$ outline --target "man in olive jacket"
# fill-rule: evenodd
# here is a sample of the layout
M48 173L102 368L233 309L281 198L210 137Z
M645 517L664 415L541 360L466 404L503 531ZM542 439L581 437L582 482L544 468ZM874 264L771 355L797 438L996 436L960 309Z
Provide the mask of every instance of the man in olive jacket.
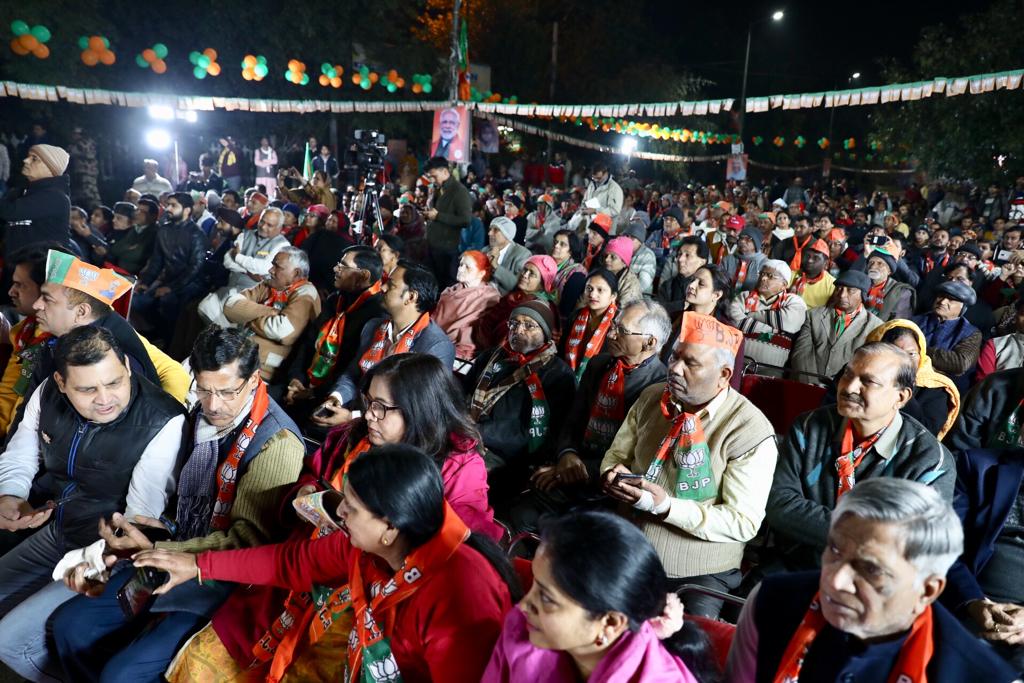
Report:
M441 288L445 287L454 282L454 263L457 257L461 230L469 225L472 217L472 198L468 189L453 176L447 160L442 157L433 157L427 161L424 167L424 175L431 180L433 187L428 208L423 211L427 220L426 233L429 250L430 265Z

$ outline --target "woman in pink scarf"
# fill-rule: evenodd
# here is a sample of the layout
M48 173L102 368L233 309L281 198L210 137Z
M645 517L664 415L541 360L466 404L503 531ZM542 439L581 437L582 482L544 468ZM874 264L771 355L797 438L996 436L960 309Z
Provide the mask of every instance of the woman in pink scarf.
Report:
M601 512L574 513L548 523L541 532L542 541L532 565L534 581L528 593L508 615L482 683L574 683L578 681L609 683L707 683L720 677L701 627L683 620L683 608L674 594L668 593L668 579L654 549L638 529L618 516Z
M473 337L473 329L482 314L499 302L500 293L490 282L493 270L489 259L480 251L473 250L462 253L457 272L456 283L442 291L435 309L431 314L433 321L443 329L455 346L456 358L470 361L475 357L477 349Z

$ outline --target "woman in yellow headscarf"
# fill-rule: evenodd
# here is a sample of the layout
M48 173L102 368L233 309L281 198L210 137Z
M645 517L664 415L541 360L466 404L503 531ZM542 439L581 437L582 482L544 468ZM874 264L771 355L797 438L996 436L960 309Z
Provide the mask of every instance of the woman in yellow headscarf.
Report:
M918 364L914 397L921 406L926 416L933 415L935 420L925 420L932 423L924 425L941 440L954 424L960 410L960 397L958 389L950 378L938 372L933 368L931 359L927 353L927 344L923 333L914 322L904 319L895 319L884 323L869 334L866 341L871 342L882 341L892 343L907 352ZM944 404L945 410L944 414L937 407Z

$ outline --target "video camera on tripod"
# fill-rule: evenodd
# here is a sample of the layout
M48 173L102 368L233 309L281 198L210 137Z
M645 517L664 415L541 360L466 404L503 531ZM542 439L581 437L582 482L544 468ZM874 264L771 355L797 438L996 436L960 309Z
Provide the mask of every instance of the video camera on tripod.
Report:
M354 130L354 137L356 156L356 163L359 175L365 177L374 176L384 168L385 158L388 152L386 135L374 130Z

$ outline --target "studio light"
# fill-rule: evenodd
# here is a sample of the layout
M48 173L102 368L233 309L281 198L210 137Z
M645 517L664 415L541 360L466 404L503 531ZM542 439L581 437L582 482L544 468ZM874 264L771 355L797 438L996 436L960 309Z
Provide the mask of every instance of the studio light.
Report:
M172 145L172 138L169 132L163 129L154 128L149 130L145 134L145 141L148 146L155 150L166 150Z

